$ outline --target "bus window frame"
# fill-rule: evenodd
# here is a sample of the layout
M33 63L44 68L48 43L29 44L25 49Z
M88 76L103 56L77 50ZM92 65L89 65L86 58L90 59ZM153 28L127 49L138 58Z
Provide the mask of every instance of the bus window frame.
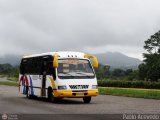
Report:
M56 68L53 67L53 56L49 55L45 55L47 56L41 56L26 58L22 58L20 65L20 74L33 75L43 75L43 69L42 71L43 67L43 62L44 62L43 58L48 57L47 64L48 64L48 68L49 66L51 67L46 70L48 70L46 73L46 75L52 75L55 81L56 77ZM33 69L33 71L31 70L31 66L37 67L36 68L35 72ZM35 63L38 65L36 66L32 65ZM28 62L28 61L32 63L30 65ZM39 59L39 61L37 60L36 59ZM27 60L24 62L22 61ZM29 68L29 69L28 71L28 66ZM39 69L39 70L36 69L40 68ZM27 72L30 71L31 71L31 72ZM35 62L34 60L35 59ZM50 70L51 69L53 70Z
M67 78L61 78L63 77L58 75L58 68L56 68L56 74L58 79L63 79L61 80L66 79L92 79L96 78L95 70L94 69L90 60L86 58L82 59L83 58L60 58L62 59L58 59L58 61L61 60L71 59L82 60L87 60L89 63L92 69L94 76L87 77L85 76L62 76L65 77Z

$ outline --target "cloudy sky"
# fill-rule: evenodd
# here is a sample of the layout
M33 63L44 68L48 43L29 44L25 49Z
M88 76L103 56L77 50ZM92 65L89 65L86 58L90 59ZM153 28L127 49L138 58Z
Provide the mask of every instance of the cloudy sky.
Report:
M160 29L160 0L0 0L0 55L11 54L21 54L38 53L52 51L68 50L77 51L81 51L91 53L102 53L110 51L111 52L120 52L126 55L142 59L143 47L144 41Z

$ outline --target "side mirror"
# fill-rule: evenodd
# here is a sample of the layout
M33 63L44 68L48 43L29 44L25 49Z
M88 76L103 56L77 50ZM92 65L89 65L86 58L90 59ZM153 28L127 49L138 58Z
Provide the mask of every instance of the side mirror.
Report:
M58 54L56 52L54 55L53 66L54 68L58 68Z
M94 56L86 54L84 57L84 58L88 58L88 59L92 58L93 60L93 66L95 69L98 68L98 59Z

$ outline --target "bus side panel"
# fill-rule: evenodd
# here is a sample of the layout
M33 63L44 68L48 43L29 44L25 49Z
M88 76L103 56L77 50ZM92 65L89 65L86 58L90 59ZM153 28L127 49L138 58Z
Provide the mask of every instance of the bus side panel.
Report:
M41 90L41 84L42 80L40 79L42 79L42 75L29 75L30 79L30 94L33 95L40 96Z

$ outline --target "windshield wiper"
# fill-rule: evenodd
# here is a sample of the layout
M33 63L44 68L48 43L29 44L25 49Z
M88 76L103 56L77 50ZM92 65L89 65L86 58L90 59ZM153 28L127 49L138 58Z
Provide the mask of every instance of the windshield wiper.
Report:
M93 76L90 76L82 72L76 72L74 73L84 75L89 78Z
M74 76L69 73L60 72L57 74L63 74L68 75L74 77Z

